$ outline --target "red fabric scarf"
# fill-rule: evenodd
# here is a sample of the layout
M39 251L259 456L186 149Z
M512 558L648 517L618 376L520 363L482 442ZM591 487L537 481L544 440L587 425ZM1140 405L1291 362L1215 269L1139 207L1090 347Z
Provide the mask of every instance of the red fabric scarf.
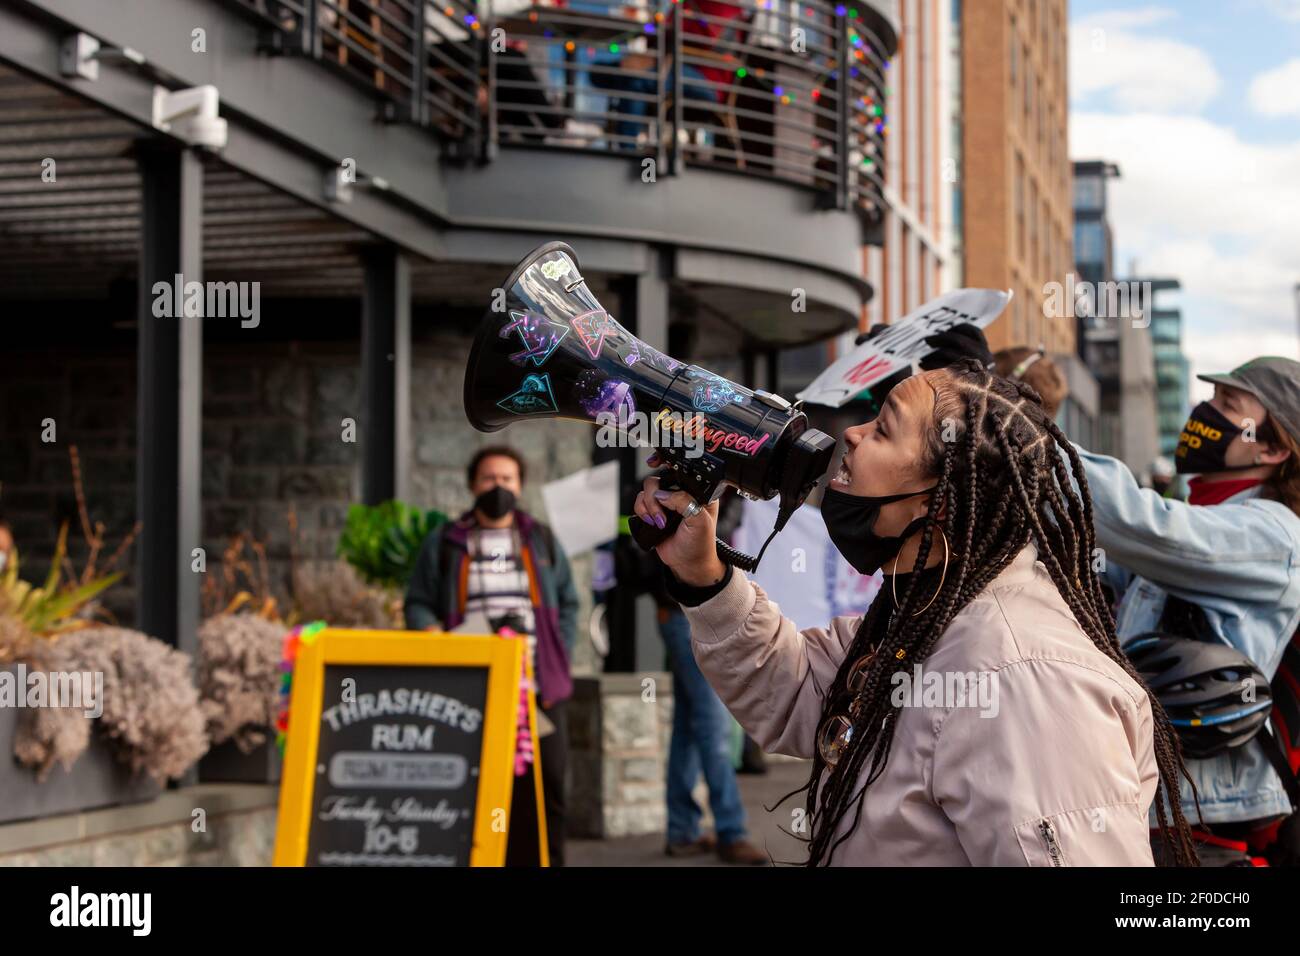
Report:
M1198 477L1189 480L1189 503L1193 505L1216 505L1241 492L1261 484L1262 480L1257 478L1241 479L1230 479L1208 482Z

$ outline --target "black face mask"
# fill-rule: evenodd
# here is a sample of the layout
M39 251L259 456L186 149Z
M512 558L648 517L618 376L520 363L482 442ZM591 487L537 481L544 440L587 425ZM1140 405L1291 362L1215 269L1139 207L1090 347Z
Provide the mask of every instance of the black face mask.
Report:
M475 500L474 508L490 519L499 519L514 510L517 499L513 492L503 486L497 485L479 495Z
M877 497L856 495L829 488L824 492L821 507L822 515L832 542L841 554L860 574L871 575L897 556L906 540L918 531L924 524L925 516L916 517L898 536L882 536L875 533L873 528L882 507L888 504L934 491L937 486L922 491Z
M1194 408L1180 435L1179 443L1175 455L1175 469L1178 474L1201 474L1245 469L1254 465L1226 466L1225 459L1227 448L1243 431L1208 402L1202 402Z

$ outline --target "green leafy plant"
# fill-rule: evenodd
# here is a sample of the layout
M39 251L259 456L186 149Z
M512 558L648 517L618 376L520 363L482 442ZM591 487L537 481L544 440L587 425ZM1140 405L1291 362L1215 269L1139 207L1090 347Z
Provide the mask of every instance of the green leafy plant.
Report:
M428 534L447 520L446 515L435 510L424 511L394 499L375 506L353 505L349 509L337 552L368 582L385 587L404 588L412 572L421 547Z
M66 551L67 523L61 527L49 573L43 585L37 588L18 578L19 558L16 549L0 580L0 613L13 616L33 635L45 637L86 626L93 622L78 617L84 608L102 592L122 577L121 572L116 572L82 582L60 583L60 572Z

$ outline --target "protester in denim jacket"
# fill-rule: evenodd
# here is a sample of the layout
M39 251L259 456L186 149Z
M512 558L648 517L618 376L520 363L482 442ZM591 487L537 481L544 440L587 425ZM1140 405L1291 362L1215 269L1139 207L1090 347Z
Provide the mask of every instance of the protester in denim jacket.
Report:
M1176 458L1177 472L1193 475L1188 502L1168 498L1139 486L1128 467L1116 459L1078 449L1093 501L1093 520L1104 582L1118 595L1117 630L1121 644L1159 627L1169 595L1198 606L1212 635L1249 657L1271 681L1300 623L1300 362L1278 357L1260 357L1226 374L1197 376L1215 386L1214 398L1195 407L1182 435ZM1186 762L1198 792L1202 820L1214 830L1262 847L1293 807L1258 738L1212 758ZM920 363L923 368L945 367L963 358L974 358L991 367L993 358L981 331L969 324L926 340L936 349ZM1190 819L1196 821L1191 789L1183 780L1180 797Z
M1167 597L1171 594L1200 607L1214 636L1247 655L1270 680L1300 621L1300 419L1300 363L1282 358L1259 358L1225 375L1198 376L1215 385L1215 398L1195 408L1181 439L1176 462L1178 473L1193 474L1189 502L1166 499L1138 485L1127 468L1115 459L1080 451L1094 504L1094 526L1107 581L1120 596L1116 624L1121 641L1158 628ZM1282 784L1257 739L1213 758L1188 762L1206 824L1265 822L1292 811ZM1182 798L1191 816L1191 790L1184 782Z

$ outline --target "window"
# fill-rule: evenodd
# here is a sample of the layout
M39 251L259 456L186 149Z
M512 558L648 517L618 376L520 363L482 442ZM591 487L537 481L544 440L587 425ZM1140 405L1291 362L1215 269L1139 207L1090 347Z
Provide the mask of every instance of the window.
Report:
M1045 144L1045 115L1046 111L1043 96L1041 82L1036 83L1037 89L1037 103L1038 107L1037 118L1037 146L1041 153Z
M1016 86L1018 78L1018 51L1019 45L1016 30L1016 20L1013 14L1010 19L1009 34L1010 40L1009 63L1009 82L1012 87Z
M1103 226L1100 221L1082 221L1075 224L1074 236L1076 261L1080 263L1104 263L1105 239Z
M1099 212L1103 209L1104 187L1103 179L1100 175L1088 174L1075 176L1073 204L1075 210L1082 212Z
M1042 232L1041 251L1042 255L1040 275L1046 280L1051 278L1051 252L1053 244L1052 240L1055 230L1054 224L1051 218L1045 194L1042 201L1041 228Z
M1181 339L1180 328L1182 322L1179 314L1173 315L1153 315L1151 326L1151 335L1157 344L1156 351L1159 355L1162 348L1167 348L1170 354L1176 355L1180 348L1179 343Z
M1016 155L1014 187L1015 244L1020 256L1023 257L1025 248L1024 198L1024 162L1018 151Z
M1031 116L1032 108L1032 81L1030 75L1028 47L1024 46L1022 49L1022 58L1024 62L1024 67L1023 71L1024 79L1024 114L1027 127Z
M1036 184L1031 180L1029 184L1028 197L1029 214L1028 239L1028 254L1026 260L1027 271L1034 272L1038 259L1038 201ZM1026 256L1023 249L1022 257Z

